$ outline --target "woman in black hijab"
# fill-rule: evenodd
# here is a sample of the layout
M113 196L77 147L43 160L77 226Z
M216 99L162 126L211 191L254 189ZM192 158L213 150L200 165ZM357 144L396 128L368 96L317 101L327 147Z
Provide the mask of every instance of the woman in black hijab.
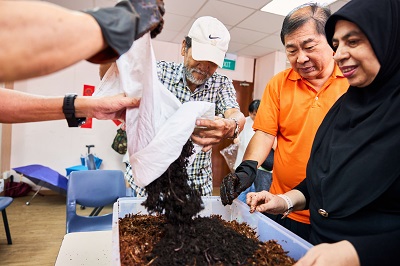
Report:
M291 191L279 196L264 192L248 194L247 201L252 211L256 210L275 214L293 210L309 209L312 231L310 242L314 244L329 243L315 246L299 261L299 265L389 265L398 264L398 250L400 246L400 51L400 0L352 0L329 18L325 28L327 39L335 52L334 58L351 85L348 90L335 104L327 114L316 135L307 167L307 178Z

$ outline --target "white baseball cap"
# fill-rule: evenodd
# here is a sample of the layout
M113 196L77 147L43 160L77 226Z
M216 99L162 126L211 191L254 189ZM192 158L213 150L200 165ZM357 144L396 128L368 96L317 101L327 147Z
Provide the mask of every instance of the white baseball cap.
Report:
M204 16L197 19L193 24L188 34L188 35L192 40L192 56L194 60L199 61L210 61L215 63L220 67L222 67L225 55L228 49L230 38L230 34L226 27L217 19L213 17L208 16Z

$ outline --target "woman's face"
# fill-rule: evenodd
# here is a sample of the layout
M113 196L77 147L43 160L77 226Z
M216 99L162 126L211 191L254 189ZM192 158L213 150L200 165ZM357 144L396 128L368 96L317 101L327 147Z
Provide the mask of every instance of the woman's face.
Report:
M364 87L372 83L378 73L380 68L380 64L367 37L356 24L345 20L338 20L335 27L335 32L332 41L335 53L334 55L334 59L344 75L348 80L351 86Z

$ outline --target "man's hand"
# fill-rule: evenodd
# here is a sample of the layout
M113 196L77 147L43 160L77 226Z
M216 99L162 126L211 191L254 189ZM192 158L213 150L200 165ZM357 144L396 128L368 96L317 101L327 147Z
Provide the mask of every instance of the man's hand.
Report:
M155 38L162 31L164 22L163 17L165 13L164 3L163 0L130 0L134 8L140 17L137 33L135 40L141 37L146 33L150 31L151 38Z
M240 193L247 189L254 181L256 177L258 162L250 160L246 160L241 163L236 169L235 173L231 173L224 177L221 184L220 189L220 195L223 205L232 204L233 200L238 197Z
M214 120L208 119L198 119L196 122L196 127L191 137L192 141L197 144L203 146L202 151L206 152L212 148L212 145L218 144L222 140L227 138L227 136L231 136L232 129L235 125L234 121L230 119L226 119L216 116Z
M112 96L96 97L91 96L89 97L77 97L75 101L75 112L78 117L90 117L102 120L116 119L125 120L127 108L134 108L138 107L140 103L140 99L133 98L127 97L123 93L116 95Z
M90 10L84 11L96 20L100 27L105 41L109 45L105 49L87 60L90 62L99 64L103 64L115 61L120 56L130 49L134 41L138 39L148 32L151 32L151 37L153 38L161 32L164 23L163 16L165 12L163 0L124 0L117 3L115 7Z
M157 3L161 17L160 21L156 27L152 30L151 31L151 38L155 38L158 34L160 34L163 28L164 22L164 21L163 17L165 13L165 9L163 0L157 0Z

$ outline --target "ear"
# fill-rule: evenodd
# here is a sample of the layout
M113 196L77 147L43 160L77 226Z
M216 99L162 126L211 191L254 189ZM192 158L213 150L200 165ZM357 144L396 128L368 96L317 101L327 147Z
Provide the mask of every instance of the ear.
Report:
M185 56L186 44L185 38L182 42L181 51L181 55L184 56Z

